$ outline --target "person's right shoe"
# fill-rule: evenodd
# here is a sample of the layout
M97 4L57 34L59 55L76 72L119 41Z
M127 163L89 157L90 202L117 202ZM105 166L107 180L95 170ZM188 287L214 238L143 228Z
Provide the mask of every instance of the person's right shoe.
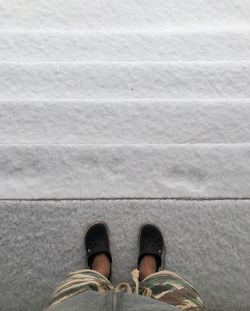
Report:
M108 228L106 224L102 222L97 222L90 226L87 231L85 238L85 244L87 255L87 262L90 268L92 267L93 260L95 256L101 253L102 253L106 254L110 262L111 263L112 263L112 259L109 242L108 232Z
M138 268L143 257L147 255L151 255L155 257L157 265L157 271L158 271L162 264L162 257L164 246L163 236L162 235L159 229L155 226L151 224L146 224L141 227L139 235L140 251L138 258Z

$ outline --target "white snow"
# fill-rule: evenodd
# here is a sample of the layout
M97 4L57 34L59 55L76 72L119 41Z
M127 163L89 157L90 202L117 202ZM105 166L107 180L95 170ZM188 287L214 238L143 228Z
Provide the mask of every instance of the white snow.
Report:
M0 95L4 99L22 98L20 99L32 98L36 99L43 98L117 98L244 98L250 96L250 61L243 61L239 62L145 62L129 63L125 62L89 63L4 63L0 64Z
M224 144L158 145L61 145L47 145L0 145L0 160L1 174L0 197L4 199L55 198L59 199L66 198L184 198L188 197L195 198L249 198L250 180L250 144Z
M34 0L13 0L9 2L2 0L0 2L0 27L3 29L26 30L35 29L52 30L59 29L61 30L90 31L116 30L121 29L132 32L137 28L145 30L155 28L162 30L172 28L185 27L199 28L201 27L212 26L216 29L226 25L236 28L240 26L244 26L249 25L250 8L250 4L249 0L226 0L222 1L214 0L156 0L139 0L135 1L115 0L92 0L91 2L87 0L46 0L42 1Z
M2 144L114 144L159 144L232 143L248 143L250 139L250 100L222 100L193 100L169 100L165 99L159 100L105 100L91 100L46 100L42 101L30 100L0 101L0 140Z
M65 32L61 31L53 32L33 32L29 31L23 32L0 32L0 60L18 62L32 61L35 62L74 62L75 60L85 62L108 61L219 61L250 60L250 32L248 28L235 32L235 28L223 29L216 29L211 28L206 30L194 31L185 30L179 31L160 31L128 32Z

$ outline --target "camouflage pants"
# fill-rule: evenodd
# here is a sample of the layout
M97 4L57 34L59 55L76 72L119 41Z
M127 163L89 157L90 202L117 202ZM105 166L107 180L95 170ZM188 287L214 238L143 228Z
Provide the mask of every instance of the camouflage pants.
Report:
M50 306L64 301L77 294L90 290L102 292L106 292L110 290L123 291L132 294L137 294L164 302L165 302L181 310L190 311L206 311L206 309L201 298L192 285L176 274L172 272L165 270L152 274L139 283L139 271L135 269L132 273L132 277L135 285L131 286L127 283L120 283L114 288L111 282L102 275L97 272L92 270L84 269L85 270L76 271L69 274L67 279L60 284L54 291Z

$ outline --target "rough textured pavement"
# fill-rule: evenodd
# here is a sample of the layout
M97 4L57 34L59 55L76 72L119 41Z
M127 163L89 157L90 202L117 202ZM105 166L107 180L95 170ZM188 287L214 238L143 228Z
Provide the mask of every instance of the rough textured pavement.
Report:
M137 244L137 236L141 223L148 222L156 223L163 231L167 249L167 255L165 259L165 267L178 273L186 278L197 288L204 298L209 310L237 310L241 311L249 309L249 281L250 277L249 256L250 201L230 201L226 200L212 201L152 200L97 200L93 201L77 201L17 202L9 201L0 203L1 209L1 219L3 223L1 227L2 247L0 258L2 269L0 310L6 310L33 311L40 310L48 300L52 290L64 277L70 270L79 269L85 265L85 252L83 252L83 235L88 225L98 220L105 220L110 227L111 239L111 245L114 257L113 270L113 278L114 284L123 280L130 280L130 271L135 267L138 249Z

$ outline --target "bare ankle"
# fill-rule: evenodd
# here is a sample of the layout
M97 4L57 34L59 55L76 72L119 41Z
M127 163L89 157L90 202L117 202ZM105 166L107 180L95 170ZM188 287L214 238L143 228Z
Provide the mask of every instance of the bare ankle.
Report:
M97 255L96 255L93 260L92 266L92 270L94 270L100 273L106 277L107 278L109 277L110 273L110 262L106 254L105 253L101 253Z
M157 270L157 263L155 257L151 255L147 255L143 257L139 265L140 276L140 280L142 280L151 274L156 272Z

